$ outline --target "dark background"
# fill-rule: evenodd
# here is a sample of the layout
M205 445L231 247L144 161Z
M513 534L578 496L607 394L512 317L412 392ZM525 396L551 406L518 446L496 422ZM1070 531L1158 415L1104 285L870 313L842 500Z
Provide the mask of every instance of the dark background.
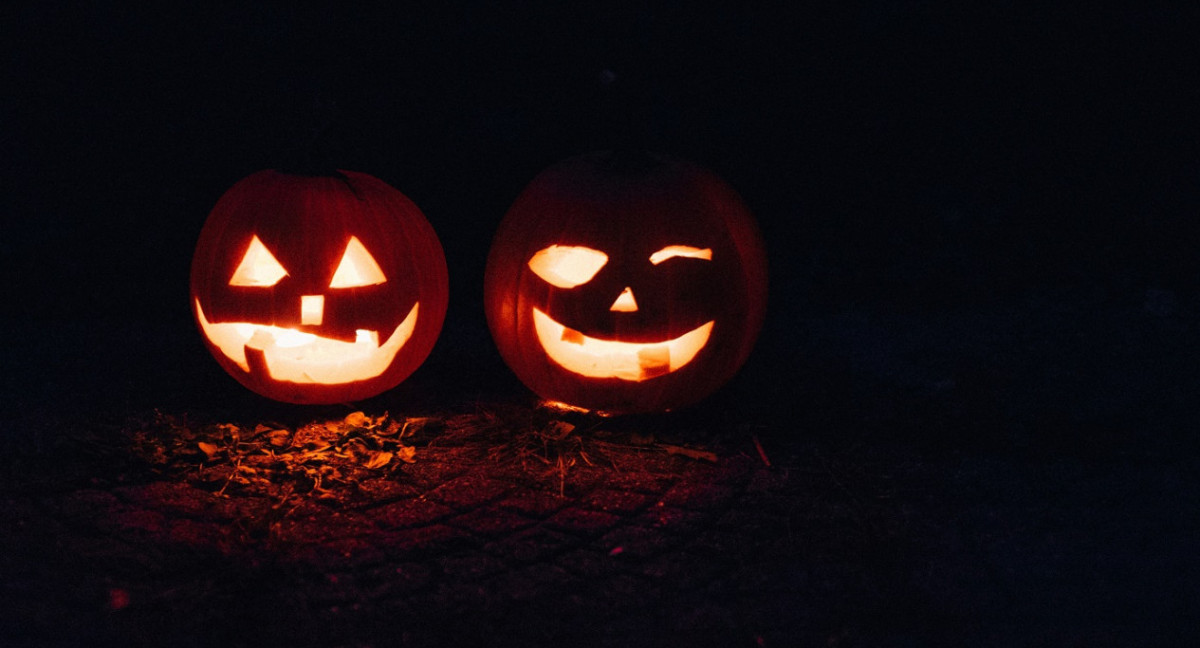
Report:
M991 621L976 636L1070 637L1080 645L1165 645L1194 633L1196 506L1200 501L1195 433L1200 329L1200 77L1194 50L1200 9L1190 4L957 3L869 1L739 5L450 2L370 8L294 3L178 2L137 10L84 2L7 3L0 11L0 333L0 438L5 455L55 461L54 435L112 432L106 425L152 409L209 419L298 420L304 409L273 404L240 387L209 358L188 312L187 278L193 247L212 204L239 178L315 151L335 166L370 173L402 191L421 207L442 239L451 273L451 305L438 345L416 375L361 407L373 412L470 411L477 402L534 402L492 347L481 308L482 272L492 232L519 191L542 169L566 156L632 141L709 166L737 188L759 220L770 253L770 309L756 352L728 387L670 424L699 443L721 434L743 449L754 431L780 466L817 470L820 456L850 456L860 481L897 479L895 506L863 524L902 525L916 557L898 562L922 578L925 557L961 581L933 581L935 607L978 606ZM834 557L869 566L886 554L860 556L851 547Z
M721 402L789 416L810 416L819 391L837 382L848 403L878 385L930 393L971 383L1020 417L1047 407L1072 420L1106 418L1114 395L1138 394L1119 406L1132 418L1140 407L1186 412L1199 267L1192 221L1200 202L1196 69L1190 54L1196 8L966 6L952 9L928 2L777 3L773 6L612 4L546 7L469 2L376 9L283 4L185 3L155 10L127 10L100 3L11 4L4 9L2 121L5 233L0 239L2 323L7 332L6 409L182 406L248 397L207 358L187 311L186 280L193 244L210 207L236 179L314 150L335 166L371 173L400 189L421 206L441 237L451 269L452 303L442 340L413 383L454 378L464 398L491 392L523 393L491 348L480 305L482 271L491 233L516 194L538 171L563 157L631 140L708 165L733 184L758 216L771 254L771 310L757 353Z

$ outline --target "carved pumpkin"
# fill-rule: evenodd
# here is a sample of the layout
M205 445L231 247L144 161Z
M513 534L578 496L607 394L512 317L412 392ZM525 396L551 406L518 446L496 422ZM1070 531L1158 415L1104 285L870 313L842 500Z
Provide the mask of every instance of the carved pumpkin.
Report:
M753 218L737 194L717 176L690 163L662 155L600 152L568 159L539 174L512 205L495 235L485 271L485 308L489 326L502 357L524 383L543 398L610 413L666 411L692 404L714 391L736 373L750 352L765 315L767 272L764 246Z
M448 302L448 272L440 242L422 212L400 192L370 175L347 171L328 176L302 176L265 169L240 180L220 198L201 231L191 269L191 306L203 339L221 366L246 387L269 398L296 403L333 403L363 399L390 389L410 375L430 353L442 326Z

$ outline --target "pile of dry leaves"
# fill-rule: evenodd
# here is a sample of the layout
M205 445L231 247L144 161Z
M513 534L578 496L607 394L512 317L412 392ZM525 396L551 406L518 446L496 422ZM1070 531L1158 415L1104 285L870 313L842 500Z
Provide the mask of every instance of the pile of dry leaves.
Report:
M179 478L219 495L241 494L285 498L293 494L306 494L318 498L334 497L346 488L351 488L363 478L385 475L402 465L416 461L416 448L406 442L418 431L438 426L441 422L427 418L395 418L386 413L373 417L356 411L339 420L315 421L295 427L260 422L251 428L229 423L192 425L186 419L156 412L152 420L131 430L130 439L133 453L157 472Z
M575 465L611 465L614 456L631 453L664 453L707 462L717 462L717 455L706 449L660 442L652 433L626 430L613 431L611 421L545 408L480 409L473 413L439 417L399 417L384 413L372 416L357 410L341 419L315 420L293 425L266 422L243 425L231 423L194 423L183 417L158 412L124 426L131 454L156 474L185 482L220 496L268 497L280 502L297 499L338 500L353 496L362 482L397 475L405 465L420 461L420 453L453 446L477 448L481 458L520 467L532 478L553 480L560 491L568 471Z

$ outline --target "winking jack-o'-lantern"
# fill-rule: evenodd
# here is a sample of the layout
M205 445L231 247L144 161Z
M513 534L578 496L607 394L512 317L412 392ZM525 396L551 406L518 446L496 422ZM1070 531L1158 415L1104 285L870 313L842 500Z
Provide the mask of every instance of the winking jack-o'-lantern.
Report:
M399 384L423 362L432 349L440 331L448 304L448 270L438 237L420 210L402 193L370 175L344 170L325 176L296 175L265 169L240 180L219 199L202 229L191 268L191 307L205 343L224 370L251 390L273 399L304 404L348 402L374 396Z
M765 317L767 282L766 251L753 218L736 192L716 175L693 164L664 155L628 152L598 152L565 160L539 174L510 207L495 236L485 270L485 309L490 329L503 359L524 383L543 398L606 413L634 413L672 410L698 402L729 380L747 359Z

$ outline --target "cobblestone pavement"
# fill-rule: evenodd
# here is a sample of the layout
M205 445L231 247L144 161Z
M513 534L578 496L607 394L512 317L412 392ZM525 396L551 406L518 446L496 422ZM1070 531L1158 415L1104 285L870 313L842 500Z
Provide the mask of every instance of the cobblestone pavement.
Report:
M323 645L458 644L628 645L631 636L646 644L754 645L791 630L797 576L783 572L793 551L786 471L768 469L752 448L693 457L654 444L602 443L574 453L498 455L494 440L460 435L448 441L435 434L424 439L413 462L316 497L274 499L247 491L218 493L196 478L149 468L147 463L113 455L114 449L69 456L3 499L11 524L3 547L8 633L37 645L58 643L208 645L318 644Z
M683 448L632 432L577 429L554 445L497 443L508 423L493 421L487 433L444 427L410 437L416 456L323 488L276 496L281 474L234 488L227 472L207 475L192 440L173 446L183 459L169 462L144 436L68 429L57 445L32 436L26 452L8 456L2 505L8 521L0 540L0 630L9 645L335 646L440 645L699 646L1175 645L1198 630L1188 610L1196 566L1193 523L1184 513L1197 489L1195 458L1118 463L946 455L881 443L781 444L779 431L761 430L771 465L756 450L758 435L741 431L698 448Z

